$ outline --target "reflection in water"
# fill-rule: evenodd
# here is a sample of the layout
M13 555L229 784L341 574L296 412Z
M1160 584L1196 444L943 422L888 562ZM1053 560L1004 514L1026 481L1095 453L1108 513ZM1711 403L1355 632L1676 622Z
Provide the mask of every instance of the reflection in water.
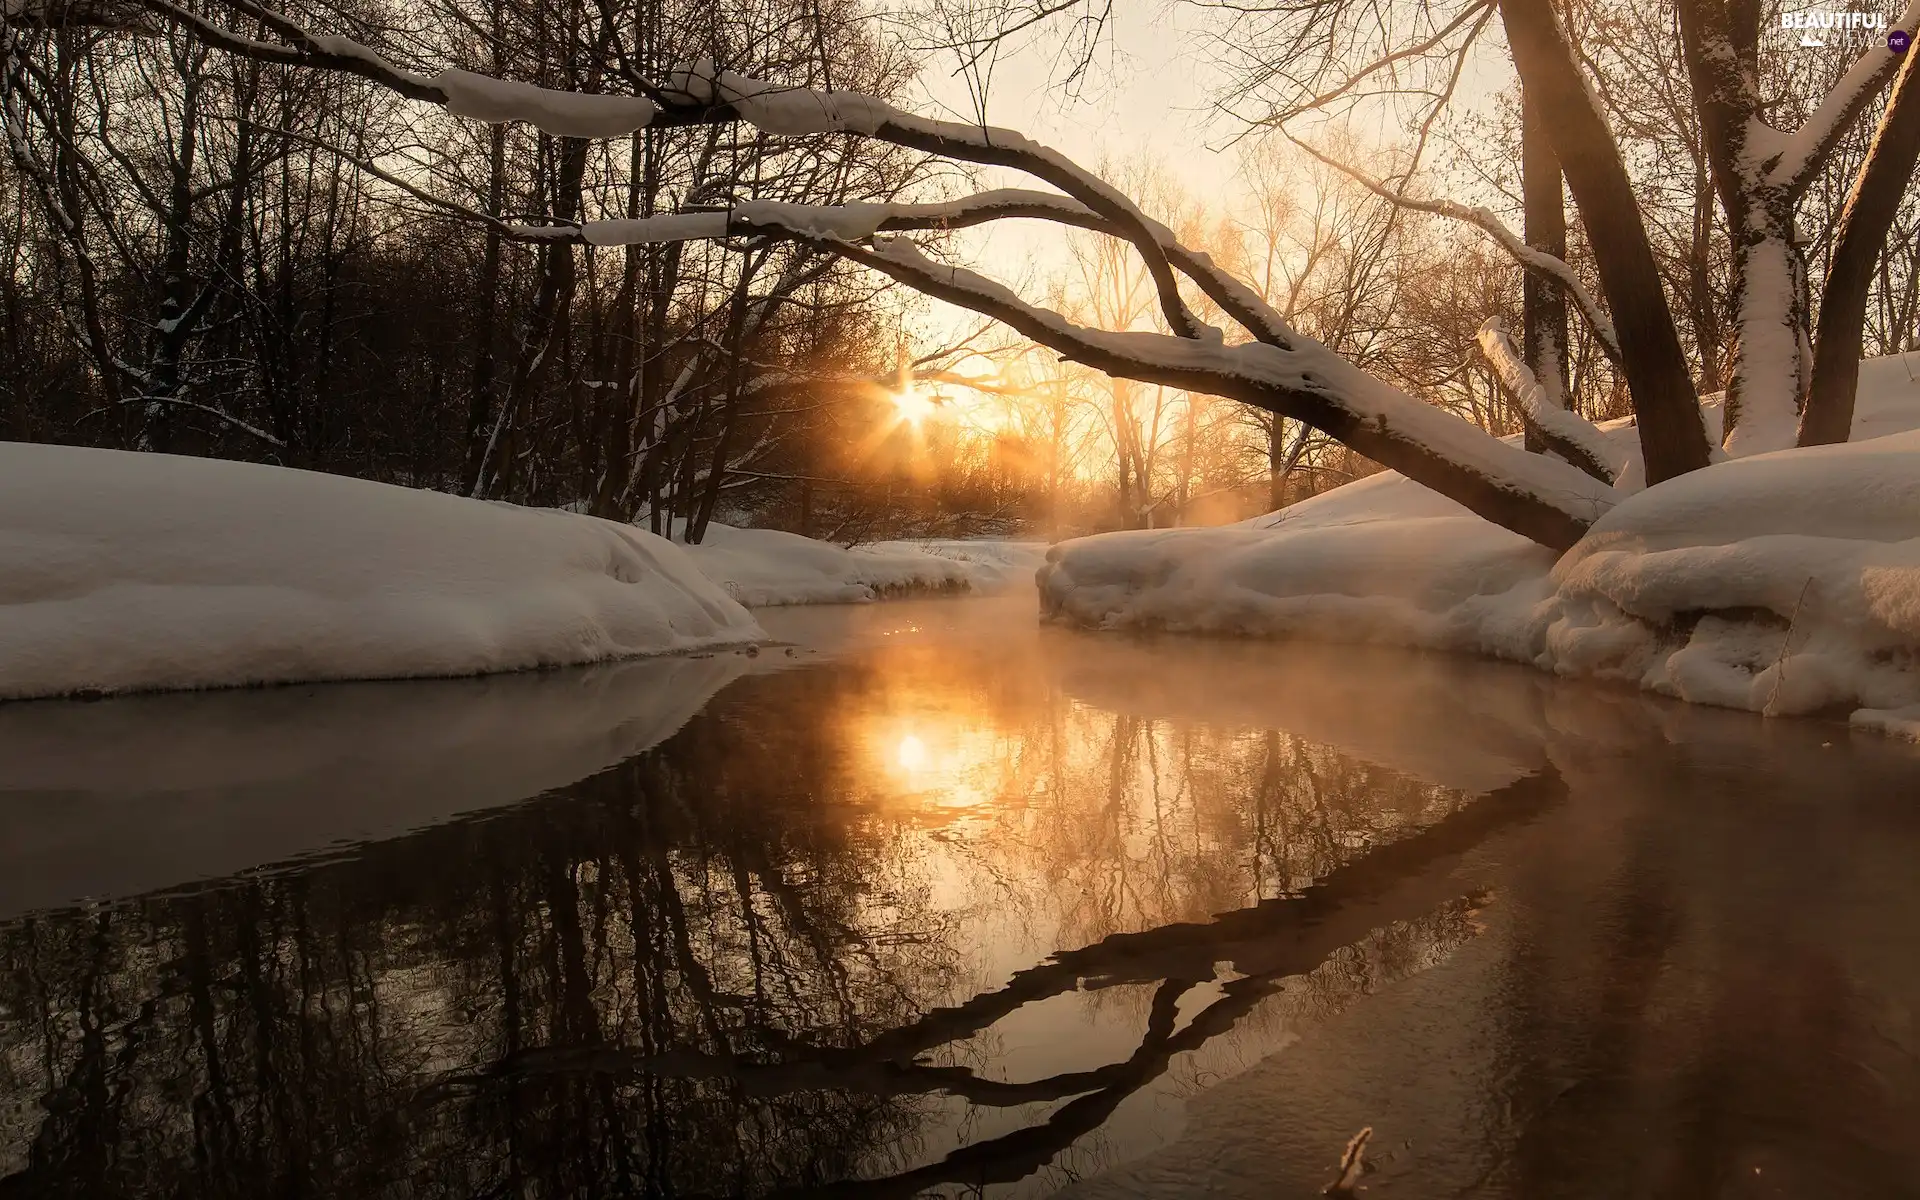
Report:
M1041 630L999 604L948 602L787 619L813 645L834 620L849 643L794 670L738 678L659 746L643 722L582 777L556 767L545 796L291 866L114 904L53 909L0 923L0 1195L967 1195L994 1192L1313 1194L1354 1128L1379 1127L1375 1187L1420 1195L1739 1195L1759 1179L1818 1179L1823 1194L1905 1194L1917 1167L1902 1135L1920 1110L1913 1054L1915 817L1882 790L1915 774L1907 752L1881 744L1821 748L1845 732L1679 710L1494 667L1347 649L1115 641ZM478 764L511 761L513 721L501 720ZM44 766L0 822L52 797ZM730 657L696 662L719 682L748 668ZM359 765L365 787L420 777ZM457 790L487 774L442 760ZM555 698L529 683L530 718Z

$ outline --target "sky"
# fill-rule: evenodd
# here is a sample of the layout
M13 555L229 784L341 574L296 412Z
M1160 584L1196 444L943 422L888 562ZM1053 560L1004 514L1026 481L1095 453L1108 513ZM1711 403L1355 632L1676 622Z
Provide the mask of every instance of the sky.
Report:
M988 123L1018 130L1095 170L1102 161L1149 156L1174 173L1189 193L1214 204L1235 187L1236 158L1228 143L1234 128L1210 113L1213 94L1223 81L1199 51L1198 11L1192 5L1141 0L1118 0L1090 80L1076 97L1058 84L1054 34L1044 33L1004 54L993 71L986 112ZM997 228L962 236L961 250L975 267L1019 290L1028 300L1041 300L1040 279L1069 262L1059 231L1036 222L1005 222ZM962 121L979 119L965 81L954 75L952 57L930 61L910 102L915 111ZM935 337L977 327L979 318L941 305L925 336ZM983 177L983 186L1047 187L1017 172L994 170Z
M1106 154L1117 157L1148 150L1164 158L1177 150L1179 170L1195 185L1220 185L1232 176L1232 157L1215 149L1226 141L1226 128L1209 116L1212 94L1222 81L1198 47L1198 11L1191 5L1119 0L1089 81L1077 99L1056 84L1055 38L1045 32L1003 56L993 74L986 115L991 123L1016 128L1087 164ZM922 97L929 109L957 119L974 119L975 112L964 81L953 75L951 60L932 62L921 78Z

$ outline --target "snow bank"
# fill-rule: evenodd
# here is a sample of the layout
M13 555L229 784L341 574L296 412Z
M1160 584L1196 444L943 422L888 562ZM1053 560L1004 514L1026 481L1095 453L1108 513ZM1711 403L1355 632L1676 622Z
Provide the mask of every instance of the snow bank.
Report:
M1294 634L1480 653L1511 624L1514 607L1540 600L1553 552L1498 527L1391 471L1367 478L1251 522L1214 529L1175 529L1098 535L1056 546L1041 573L1042 612L1055 619L1102 628L1138 627L1183 632L1253 635Z
M0 443L0 699L105 691L216 687L311 680L464 675L571 664L747 641L763 636L751 616L699 573L680 549L641 530L595 519L262 465L69 447Z
M1920 431L1920 383L1899 358L1865 362L1853 441L1846 445L1779 452L1724 462L1626 497L1561 559L1391 472L1376 475L1239 526L1102 535L1055 546L1039 576L1042 612L1052 619L1089 626L1378 642L1499 657L1578 677L1620 680L1689 701L1778 714L1852 712L1856 725L1920 735ZM1633 430L1616 426L1608 435L1627 449Z
M896 541L849 548L781 531L730 527L710 524L702 544L683 547L700 571L748 607L863 602L890 595L999 591L1028 581L1045 554L1043 544L1000 541Z
M1718 464L1640 493L1608 513L1552 570L1553 597L1538 615L1539 661L1564 674L1621 679L1690 701L1776 713L1899 709L1920 700L1920 431L1842 445L1783 451Z

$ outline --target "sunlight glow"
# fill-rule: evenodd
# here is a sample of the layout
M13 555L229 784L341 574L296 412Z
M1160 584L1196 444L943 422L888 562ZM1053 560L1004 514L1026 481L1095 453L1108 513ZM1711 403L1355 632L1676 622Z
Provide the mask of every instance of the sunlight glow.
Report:
M896 415L901 422L917 426L935 413L937 402L935 398L914 388L909 388L891 395Z
M901 768L910 772L922 771L928 765L929 757L926 746L918 736L908 733L900 739L896 749L896 760Z

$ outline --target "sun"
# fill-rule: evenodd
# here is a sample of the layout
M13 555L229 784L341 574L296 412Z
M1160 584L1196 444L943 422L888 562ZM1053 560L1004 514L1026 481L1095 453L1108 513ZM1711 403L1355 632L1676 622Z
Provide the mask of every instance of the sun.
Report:
M920 737L909 733L901 738L895 750L896 762L900 768L910 773L918 772L929 765L929 756L926 746Z
M896 416L900 422L917 426L935 413L937 403L936 399L916 389L911 388L891 394Z

